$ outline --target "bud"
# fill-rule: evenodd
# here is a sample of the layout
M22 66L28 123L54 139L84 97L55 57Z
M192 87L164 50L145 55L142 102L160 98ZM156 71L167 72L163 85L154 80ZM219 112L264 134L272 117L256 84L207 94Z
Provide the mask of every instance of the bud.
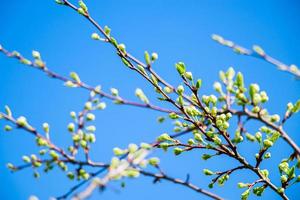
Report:
M43 125L43 131L44 129L45 133L49 133L49 128L50 130L49 125L48 123L43 123L42 127Z
M153 157L148 160L150 165L154 166L158 166L159 162L160 162L159 158L155 157Z
M203 169L203 173L208 176L214 175L215 173L208 169Z
M173 150L174 154L176 155L180 155L183 151L184 150L178 147L175 147Z
M179 74L182 75L186 72L185 64L183 62L179 62L175 64L175 66Z
M181 85L180 84L177 88L177 91L179 95L182 95L184 91L184 87Z
M265 159L271 158L271 153L269 152L267 152L264 156Z
M150 57L149 53L146 51L144 53L144 57L147 65L150 65L151 64Z
M5 132L6 130L7 132L12 130L12 127L8 125L5 125L4 128Z
M68 131L70 132L74 132L75 128L75 124L73 123L69 123L67 127Z
M41 58L40 53L37 51L33 50L32 53L33 58L37 59L38 60L42 59Z
M287 182L288 178L286 175L282 175L280 178L282 184L283 183Z
M158 54L155 52L154 51L151 55L151 60L154 61L158 59Z
M212 157L211 155L207 154L203 154L202 157L203 160L207 160Z
M168 141L172 141L173 139L166 133L161 134L158 138L157 136L157 141L159 142Z
M267 139L266 139L263 141L264 147L269 148L273 146L273 142Z
M85 140L81 140L80 142L80 146L83 148L86 148L87 146L87 142Z
M216 91L220 93L221 93L222 89L222 87L220 83L219 82L215 82L213 86Z
M184 76L189 80L192 81L193 79L193 77L192 72L185 72Z
M118 95L118 90L115 88L111 88L110 90L112 95L114 96L118 96L119 94Z
M128 147L128 149L129 153L133 153L137 151L138 150L138 146L137 145L132 143L133 144L129 144Z
M49 154L54 160L58 160L59 156L54 150L51 150L49 153Z
M280 118L281 117L277 114L273 115L272 115L270 119L272 123L273 122L279 122Z
M22 159L25 163L30 163L31 161L30 157L26 156L23 156Z
M78 83L80 83L81 82L79 77L77 73L75 72L71 72L70 75L71 78Z
M17 124L22 127L24 127L28 125L27 123L27 119L23 116L19 117L17 120Z
M81 7L85 13L89 10L88 9L85 3L81 0L79 2L80 9Z
M86 120L89 121L94 121L95 119L95 115L91 113L88 113L86 116Z
M250 185L245 183L240 182L238 184L238 188L246 188Z
M200 79L198 79L196 83L196 88L199 89L200 89L200 88L202 85L202 80Z
M99 35L100 34L95 33L94 32L91 36L92 39L96 40L100 40L101 39Z
M242 193L241 196L241 200L247 200L250 194L250 189L248 189Z
M263 56L265 56L266 55L263 49L259 46L258 45L254 45L253 47L253 51L255 51L258 55Z
M244 86L244 81L243 74L240 72L238 72L236 79L236 83L238 87L239 88L243 88Z
M126 153L127 152L117 147L116 146L113 150L113 152L116 156L120 156Z
M87 110L92 110L92 102L88 101L87 103L86 101L84 108Z

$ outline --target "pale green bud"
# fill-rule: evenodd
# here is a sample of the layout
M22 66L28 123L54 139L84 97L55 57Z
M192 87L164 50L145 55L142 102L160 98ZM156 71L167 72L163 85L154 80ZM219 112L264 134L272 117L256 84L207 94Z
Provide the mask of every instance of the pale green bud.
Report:
M87 103L86 101L84 108L87 110L92 110L92 102L88 101Z
M221 93L222 89L222 87L220 83L219 82L215 82L213 86L216 91L220 93Z
M161 142L166 141L172 141L173 139L166 133L161 134L158 138L157 136L157 141Z
M118 90L115 88L111 88L110 90L112 95L114 96L118 96L119 94Z
M263 49L259 46L258 45L254 45L253 47L253 51L255 51L258 55L263 56L265 56L265 53Z
M76 72L71 72L70 75L71 78L78 83L80 83L81 82L79 76Z
M150 56L148 52L146 50L144 53L144 57L147 65L150 65L151 63Z
M193 79L193 77L192 72L185 72L184 76L188 79L192 81Z
M44 132L45 130L45 133L49 133L50 128L48 123L43 123L43 126L42 124L43 128Z
M126 153L127 152L117 147L116 146L113 150L113 152L116 156L120 156Z
M264 156L265 159L271 158L271 153L269 152L267 152Z
M180 84L177 88L177 91L179 95L182 95L184 91L184 87L181 85Z
M95 33L94 32L91 36L92 39L96 40L100 40L101 39L99 35L100 34Z
M129 144L128 147L128 149L129 153L133 153L137 151L138 150L138 146L137 145L132 143L133 144Z
M33 59L34 57L35 59L40 60L41 58L41 56L39 52L34 50L32 52Z
M159 162L160 162L159 158L155 157L153 157L148 160L150 165L154 166L158 166Z
M86 120L89 121L94 121L95 119L95 115L91 113L88 113L86 116Z
M22 159L25 163L30 163L31 161L30 157L26 156L23 156Z
M267 139L266 139L263 141L264 147L269 148L273 146L273 142Z
M4 128L5 132L6 130L7 132L12 130L12 127L8 125L5 125Z
M154 51L151 55L151 60L154 61L158 59L158 54L155 52Z
M70 132L74 132L75 128L75 124L73 123L69 123L67 127L68 131Z
M238 188L246 188L250 185L245 183L240 182L238 184Z
M104 102L102 102L97 105L97 109L102 110L106 108L106 103Z
M22 116L17 119L17 124L22 127L24 127L28 125L27 120L24 116Z

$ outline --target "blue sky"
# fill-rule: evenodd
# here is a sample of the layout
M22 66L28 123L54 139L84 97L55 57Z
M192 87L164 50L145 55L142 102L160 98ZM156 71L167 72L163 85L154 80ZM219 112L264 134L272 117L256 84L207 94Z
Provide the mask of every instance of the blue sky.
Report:
M270 100L267 106L271 113L283 113L287 102L291 101L295 102L299 97L300 83L290 75L279 71L273 66L260 60L236 55L232 51L217 44L210 39L211 33L217 33L242 45L250 47L254 44L260 44L270 54L288 64L300 64L300 33L299 2L295 0L265 0L231 1L213 0L163 0L142 1L136 0L120 1L116 0L106 1L87 1L90 12L102 26L109 25L112 29L112 34L120 41L126 44L128 51L142 59L144 50L159 52L159 59L154 66L160 74L173 84L178 84L180 81L174 69L174 62L184 61L195 77L203 78L203 93L212 93L212 84L218 77L218 71L227 69L230 65L244 73L247 83L257 82L269 94ZM135 100L134 91L137 87L142 87L149 96L154 93L146 82L124 67L110 46L90 40L90 35L95 29L88 22L71 10L57 5L52 1L27 0L26 2L10 1L1 2L0 11L0 44L11 50L17 50L29 57L33 49L40 51L49 68L67 76L71 70L78 72L83 80L92 85L100 84L107 92L111 86L118 88L122 96ZM58 144L63 145L69 138L65 127L70 121L69 114L70 110L79 111L86 100L88 93L84 90L64 88L61 82L50 79L38 71L26 67L1 55L0 60L0 106L10 105L15 114L27 116L31 123L38 127L46 120L51 126L52 136ZM21 163L21 155L36 153L33 137L20 130L5 134L0 129L0 196L4 199L26 199L33 193L42 199L62 194L74 184L66 179L59 169L36 180L32 176L32 170L27 170L12 174L4 167L7 162ZM108 109L97 113L98 142L93 151L93 156L99 160L108 160L112 155L111 149L116 146L124 147L131 142L151 141L163 131L171 131L172 127L168 124L158 126L155 119L160 113L124 106L115 106L108 102ZM165 182L154 186L151 179L143 177L137 180L129 180L125 189L118 194L110 188L102 194L95 194L92 199L102 198L106 200L119 199L129 200L144 199L199 199L199 195L185 188ZM157 152L162 158L162 166L173 176L184 178L189 171L192 176L192 181L205 188L209 181L202 173L202 169L208 167L214 170L229 167L233 162L225 159L203 162L200 158L202 152L194 152L178 157ZM236 182L241 181L253 181L254 177L248 173L244 172L233 176L224 188L215 187L214 191L228 199L238 199L242 190L236 189ZM278 178L277 163L291 151L287 148L273 147L274 157L263 166L272 169L271 176ZM300 139L298 126L300 118L297 116L287 123L286 129L299 145ZM287 193L292 199L300 199L299 186L295 186ZM267 189L264 199L279 199L277 195ZM248 146L241 150L246 154L254 153L255 149ZM119 187L116 182L112 187Z

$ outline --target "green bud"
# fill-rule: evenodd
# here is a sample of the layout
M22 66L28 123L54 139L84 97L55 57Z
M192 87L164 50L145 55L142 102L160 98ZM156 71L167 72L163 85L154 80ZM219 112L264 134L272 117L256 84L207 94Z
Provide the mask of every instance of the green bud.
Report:
M159 162L160 162L159 158L155 157L153 157L148 160L150 165L154 166L158 166Z
M253 47L253 51L255 51L258 55L263 56L265 56L265 53L263 49L259 46L258 45L254 45Z
M267 139L266 139L263 141L264 147L269 148L273 146L273 142Z
M106 108L106 103L104 102L102 102L98 104L96 108L100 110L102 110Z
M138 150L138 146L137 145L132 143L133 144L129 144L128 147L128 149L129 153L133 153L137 151Z
M280 178L282 184L283 183L287 182L288 178L286 175L282 175Z
M25 163L30 163L31 161L30 157L26 156L23 156L22 159Z
M215 173L208 169L203 169L203 173L208 176L214 175Z
M242 193L241 196L241 200L247 200L250 194L250 189L248 189Z
M157 141L161 142L166 141L172 141L173 139L166 133L164 133L160 135L157 139Z
M76 84L71 81L66 81L64 84L65 86L70 87L77 87L77 84Z
M260 170L260 172L264 177L268 178L269 174L269 171L266 169L262 170Z
M184 91L184 87L181 85L180 84L177 88L177 91L179 95L182 95Z
M173 150L174 154L176 155L180 155L183 151L184 150L178 147L175 147Z
M12 127L8 125L5 125L4 128L5 132L6 130L7 132L12 130Z
M51 150L49 153L49 154L53 159L54 160L58 160L59 156L54 150Z
M125 154L127 152L117 147L116 146L113 150L113 152L116 156L120 156Z
M148 99L142 90L143 89L137 88L135 92L135 94L140 100L146 104L149 104L149 100Z
M154 52L151 54L151 60L154 61L158 59L158 54Z
M67 128L69 132L74 132L75 128L75 124L73 123L69 123Z
M12 117L12 112L10 108L8 107L10 106L5 105L5 110L6 114L10 117Z
M95 132L96 131L96 127L92 125L87 127L86 126L86 130L90 132Z
M257 140L256 139L255 136L251 135L250 133L246 133L246 137L249 141L253 142Z
M75 176L74 173L70 172L68 172L67 176L70 180L74 180Z
M183 75L186 71L185 64L183 62L179 62L175 64L177 70L180 75Z
M95 115L91 113L88 113L86 116L86 120L89 121L94 121L95 119Z
M166 86L165 88L164 86L164 92L168 93L169 94L173 92L172 88Z
M169 117L172 119L178 119L178 115L175 113L173 112L169 114Z
M185 72L184 76L189 80L192 81L193 79L193 77L192 72Z
M87 110L92 110L92 102L88 101L87 103L86 101L84 108Z
M273 122L279 122L280 118L281 117L277 114L273 115L272 115L270 119L272 123Z
M147 65L150 65L151 63L150 56L148 52L146 50L144 53L144 57Z
M112 95L114 96L118 96L119 94L118 90L115 88L111 88L110 90Z
M43 125L43 129L45 133L49 133L50 128L48 123L43 123L42 127Z
M249 185L250 184L239 182L238 184L238 188L247 188Z
M86 13L88 10L88 9L85 3L81 0L79 2L80 9L81 7Z
M17 124L22 127L24 127L28 125L27 120L24 116L22 116L17 119Z
M80 83L81 82L79 77L77 73L76 72L72 72L71 71L70 76L75 82Z
M259 143L260 142L262 141L262 134L260 132L256 132L255 137Z
M104 29L105 34L109 36L111 32L111 29L107 26L105 26Z
M220 83L219 82L215 82L213 86L216 91L220 93L221 93L222 89L222 87Z
M244 86L244 81L243 74L240 72L238 72L236 79L236 83L238 87L239 88L243 88Z
M202 157L203 160L207 160L213 156L208 154L203 154Z
M284 193L284 188L281 187L277 189L278 193L281 193L279 194Z
M152 148L152 146L150 144L146 143L145 144L144 142L140 144L140 147L147 150L151 150Z
M87 146L87 142L85 140L81 140L80 142L80 146L83 148L86 148Z
M265 159L271 158L271 153L269 152L267 152L264 156Z
M196 88L199 89L200 89L200 88L202 85L202 80L200 79L198 79L196 83Z
M134 169L129 169L131 170L126 170L125 173L125 175L131 178L137 178L140 174L140 172L138 170Z
M99 35L100 34L95 33L94 32L91 36L92 39L96 40L100 40L101 39Z

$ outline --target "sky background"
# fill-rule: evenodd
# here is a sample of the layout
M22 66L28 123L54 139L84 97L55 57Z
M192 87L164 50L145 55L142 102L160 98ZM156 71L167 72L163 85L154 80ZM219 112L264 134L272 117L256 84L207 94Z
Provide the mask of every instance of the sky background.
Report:
M266 90L270 98L267 107L271 113L284 113L287 102L294 102L299 98L300 82L295 80L291 75L277 70L274 66L257 59L236 55L231 50L217 44L210 39L211 33L216 33L247 47L257 44L261 45L271 55L288 64L300 64L300 27L300 3L296 0L253 0L243 1L231 0L227 1L219 0L156 0L146 1L134 0L122 1L116 0L104 1L100 0L96 1L86 0L90 12L102 26L109 25L115 38L126 44L128 51L141 59L145 50L158 52L159 58L154 68L171 83L177 85L180 81L174 68L174 62L184 61L194 76L203 79L203 94L211 94L213 82L218 79L218 70L226 70L230 65L245 74L246 83L259 83L262 89ZM90 34L96 30L82 17L66 7L60 7L51 0L1 1L0 12L0 44L10 50L17 50L29 58L33 49L40 51L49 68L64 75L68 75L70 71L77 71L83 81L95 86L100 84L107 92L111 86L118 88L122 96L136 101L134 90L139 86L150 96L154 94L152 88L141 78L124 67L110 46L90 39ZM0 55L0 108L9 105L16 116L25 115L34 126L40 128L42 123L46 121L51 125L51 136L59 146L71 142L66 127L70 120L69 111L79 111L88 97L88 93L80 89L72 89L64 87L62 82L50 79L40 72L21 65L17 61ZM0 129L0 198L9 200L27 199L32 193L43 199L63 194L75 183L68 180L60 170L55 170L37 180L33 178L31 169L12 174L4 166L9 162L22 164L21 156L38 152L33 139L28 133L18 130L9 133L5 133ZM157 125L156 119L161 113L125 106L116 106L107 101L108 107L105 111L97 111L97 132L98 140L92 151L93 159L100 161L108 161L112 155L112 148L116 146L123 147L132 142L153 141L156 136L167 130L171 134L172 127L169 120L163 125ZM112 189L119 187L119 182L113 184L102 194L95 193L91 199L103 199L108 200L169 199L178 200L183 198L191 200L206 198L186 188L166 182L153 185L151 179L143 177L137 180L128 180L126 188L117 193ZM202 174L202 169L225 170L237 163L227 159L213 159L207 162L201 161L201 152L191 152L178 157L158 151L154 154L161 156L162 166L171 176L183 178L190 171L191 181L206 189L209 179ZM256 178L250 173L243 172L233 175L224 187L217 187L213 190L227 199L238 199L243 190L237 189L236 182L252 182ZM283 157L288 155L291 151L282 141L271 150L274 156L261 166L271 169L271 178L278 178L277 165ZM286 124L286 129L295 141L300 145L299 126L300 117L296 116ZM300 199L299 185L291 188L287 193L291 199ZM257 146L241 146L244 155L253 155ZM281 199L268 189L262 199ZM0 122L1 128L5 124Z

